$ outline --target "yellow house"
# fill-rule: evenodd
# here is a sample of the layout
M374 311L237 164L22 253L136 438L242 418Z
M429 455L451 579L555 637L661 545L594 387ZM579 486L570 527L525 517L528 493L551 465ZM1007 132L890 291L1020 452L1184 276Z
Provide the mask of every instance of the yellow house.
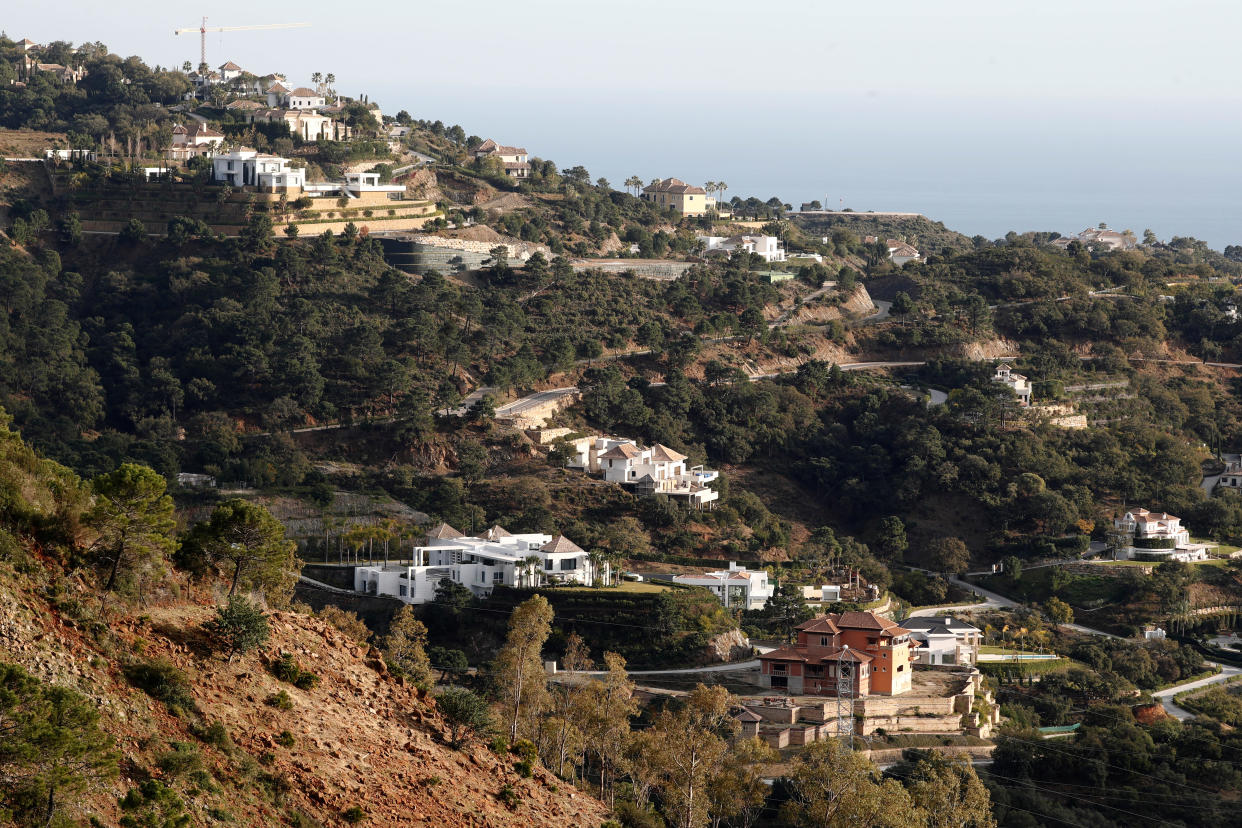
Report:
M689 185L675 177L654 182L643 190L641 197L663 208L673 208L687 216L702 215L709 211L717 209L715 199L708 197L704 188Z

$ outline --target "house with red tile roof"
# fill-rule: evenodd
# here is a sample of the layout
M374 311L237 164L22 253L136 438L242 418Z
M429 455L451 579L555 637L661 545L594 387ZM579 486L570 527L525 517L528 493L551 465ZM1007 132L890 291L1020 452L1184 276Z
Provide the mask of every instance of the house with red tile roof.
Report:
M760 655L760 683L766 687L785 690L792 695L837 696L839 680L849 680L854 696L897 695L911 691L915 643L911 639L910 632L888 619L871 612L852 611L823 615L797 626L797 642Z
M704 188L688 184L676 177L654 181L642 191L641 198L663 208L672 208L685 216L700 215L716 209L715 199L708 196Z
M1209 548L1215 548L1214 544L1192 543L1188 529L1181 526L1180 518L1164 512L1152 512L1142 507L1130 510L1114 520L1114 529L1120 540L1117 550L1117 558L1152 561L1173 561L1189 562L1207 560Z
M529 178L531 168L526 148L500 145L492 139L488 139L475 148L474 153L475 159L495 158L502 164L506 176L518 179Z

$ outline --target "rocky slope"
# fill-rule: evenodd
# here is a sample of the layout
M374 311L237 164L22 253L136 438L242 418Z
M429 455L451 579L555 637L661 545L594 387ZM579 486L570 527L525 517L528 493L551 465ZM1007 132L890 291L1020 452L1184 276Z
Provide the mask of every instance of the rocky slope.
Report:
M144 778L159 777L178 790L194 825L338 825L347 809L360 807L369 826L428 825L452 826L599 825L608 815L603 804L539 769L526 780L513 771L514 756L499 757L481 743L457 751L446 745L444 722L427 694L390 675L377 651L350 640L323 620L291 611L271 614L272 638L262 652L229 662L210 650L201 626L212 616L211 600L153 599L137 613L111 611L105 628L96 621L98 598L79 579L6 576L0 579L0 659L22 665L43 680L73 687L95 700L123 756L121 778L97 784L77 805L82 817L93 815L114 826L119 818L118 798ZM196 712L175 713L125 679L124 665L162 660L185 672ZM276 679L266 667L283 653L292 653L302 668L320 676L318 686L305 691ZM164 760L179 742L193 759L186 768ZM283 689L293 705L283 710L267 702Z

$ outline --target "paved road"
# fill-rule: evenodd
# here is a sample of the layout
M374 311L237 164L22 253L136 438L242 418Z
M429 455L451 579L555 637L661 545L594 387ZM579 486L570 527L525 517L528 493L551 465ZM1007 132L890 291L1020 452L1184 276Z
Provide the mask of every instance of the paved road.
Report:
M694 668L653 670L627 671L629 676L643 676L676 675L690 673L711 673L741 670L756 669L760 668L760 662L756 659L743 662L729 663ZM770 646L757 646L753 648L759 653L765 653L776 649ZM585 675L607 675L607 671L581 671Z
M578 388L574 386L566 387L536 392L513 402L496 408L496 417L511 417L520 415L538 406L549 402L553 402L578 393Z
M1185 721L1192 718L1196 715L1173 703L1173 697L1189 690L1194 690L1227 680L1238 675L1242 675L1242 668L1226 665L1220 665L1215 662L1207 661L1208 666L1220 667L1220 672L1214 676L1178 685L1152 693L1153 697L1159 700L1167 713L1181 721Z

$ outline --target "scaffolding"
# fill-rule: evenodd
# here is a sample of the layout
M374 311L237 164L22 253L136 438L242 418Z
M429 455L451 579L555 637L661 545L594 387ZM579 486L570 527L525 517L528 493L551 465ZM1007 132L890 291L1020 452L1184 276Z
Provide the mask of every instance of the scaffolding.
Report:
M849 645L843 647L836 660L836 674L837 680L836 695L837 737L842 738L848 737L851 752L854 748L855 730L853 721L854 709L854 702L857 697L855 679L855 662L849 658Z

